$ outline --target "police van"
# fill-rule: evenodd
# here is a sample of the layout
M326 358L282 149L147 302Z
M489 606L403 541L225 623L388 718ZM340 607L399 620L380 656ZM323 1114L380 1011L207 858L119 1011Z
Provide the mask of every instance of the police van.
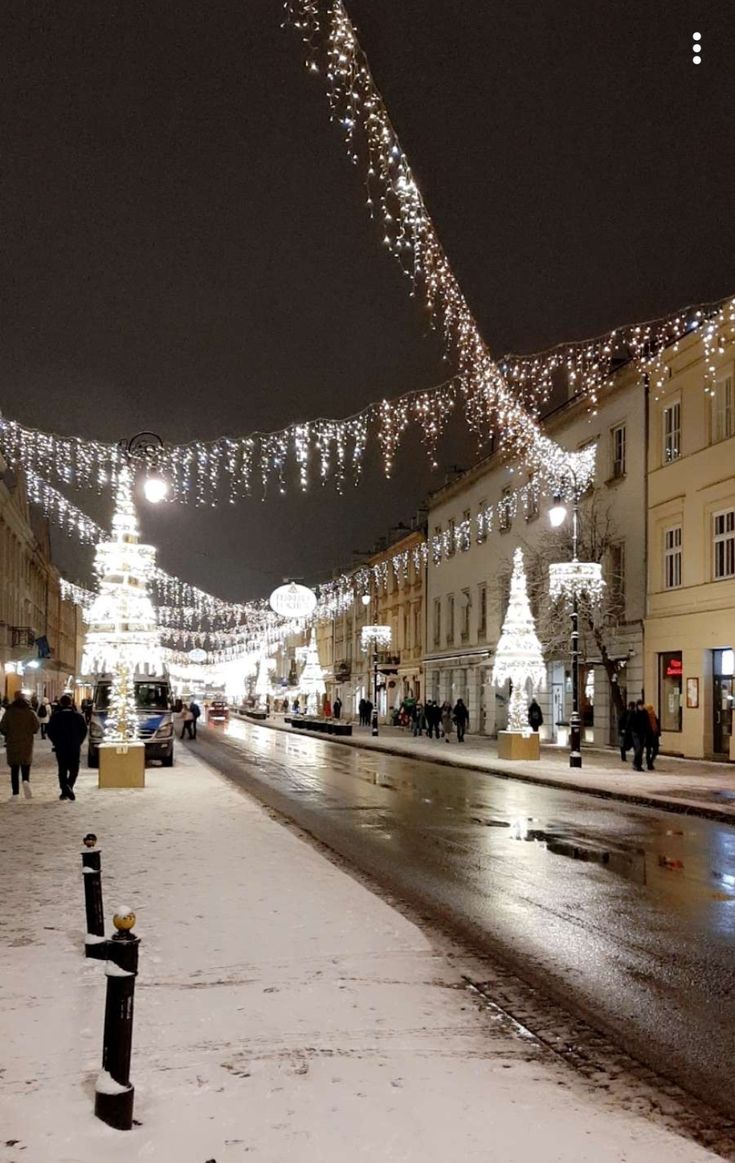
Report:
M137 738L145 743L145 764L158 759L164 767L172 767L174 762L174 729L171 690L168 676L146 676L134 678L135 698L138 722ZM96 769L99 765L99 744L103 741L112 684L112 675L99 676L95 683L88 737L88 767Z

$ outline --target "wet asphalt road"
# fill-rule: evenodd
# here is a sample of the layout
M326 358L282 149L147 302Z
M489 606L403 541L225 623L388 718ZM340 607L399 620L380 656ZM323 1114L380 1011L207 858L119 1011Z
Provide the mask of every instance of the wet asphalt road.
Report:
M717 822L678 815L350 747L234 721L225 729L203 729L195 746L205 759L379 882L474 945L514 966L520 974L609 1034L632 1055L735 1118L735 1082L732 1061L735 1042L735 829ZM587 861L551 851L547 842L565 853L577 846L593 859Z

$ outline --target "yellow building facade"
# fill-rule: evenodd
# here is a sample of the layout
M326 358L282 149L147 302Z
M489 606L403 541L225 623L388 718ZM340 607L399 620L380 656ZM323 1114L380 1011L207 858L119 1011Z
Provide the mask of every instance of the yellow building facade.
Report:
M647 610L645 625L645 697L657 706L662 729L661 750L675 754L735 761L734 705L735 679L735 344L722 339L706 357L700 337L695 332L666 353L666 372L649 394L647 498L648 515Z

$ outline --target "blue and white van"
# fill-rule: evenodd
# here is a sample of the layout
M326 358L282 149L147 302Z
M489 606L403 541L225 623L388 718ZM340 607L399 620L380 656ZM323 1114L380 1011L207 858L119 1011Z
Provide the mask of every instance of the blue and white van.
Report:
M145 743L145 762L159 760L164 767L172 767L174 762L174 730L172 700L169 679L164 676L142 676L134 678L135 696L138 720L138 738ZM99 766L99 745L103 740L112 683L111 675L99 676L95 683L88 737L88 766L95 769Z

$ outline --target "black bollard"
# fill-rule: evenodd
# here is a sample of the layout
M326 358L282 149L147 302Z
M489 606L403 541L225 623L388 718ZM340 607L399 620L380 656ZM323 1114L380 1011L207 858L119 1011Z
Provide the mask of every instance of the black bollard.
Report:
M101 879L101 849L96 847L97 836L89 832L83 839L85 848L82 852L82 868L84 887L87 930L85 940L85 957L103 959L107 956L105 948L104 925Z
M127 908L120 908L112 918L117 932L104 946L108 960L106 966L107 986L103 1041L102 1070L97 1080L95 1098L95 1115L111 1127L122 1130L132 1129L133 1121L134 1088L130 1082L130 1070L135 982L138 968L139 939L132 931L135 921L135 914Z

